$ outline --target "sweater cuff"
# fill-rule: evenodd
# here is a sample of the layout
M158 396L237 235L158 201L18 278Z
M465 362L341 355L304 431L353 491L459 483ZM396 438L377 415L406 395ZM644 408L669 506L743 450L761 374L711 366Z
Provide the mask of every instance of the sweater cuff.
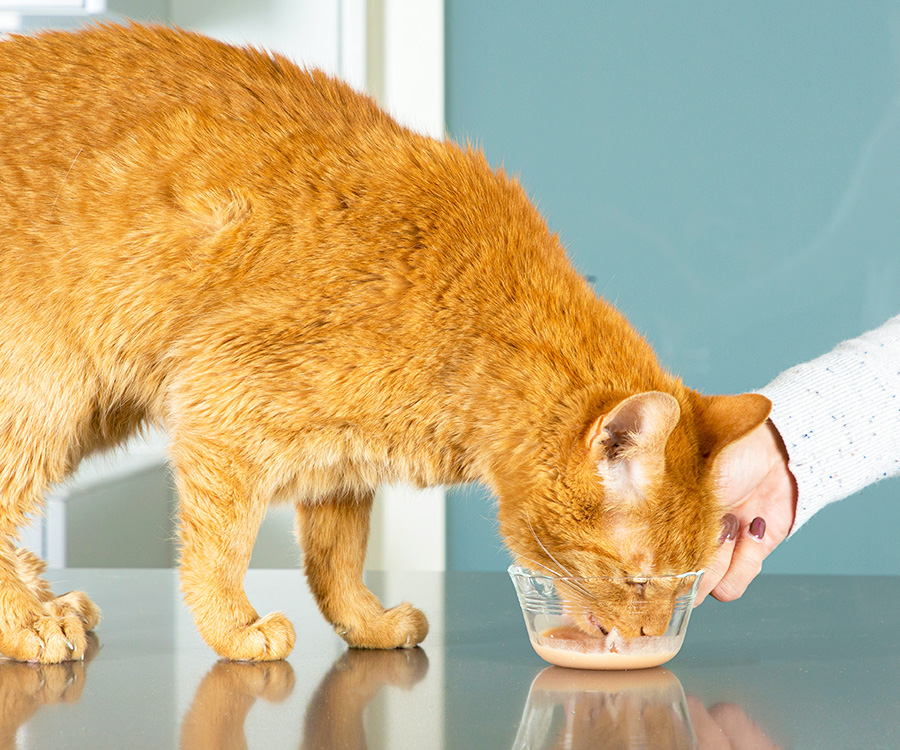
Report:
M760 391L773 402L772 421L781 435L789 456L789 468L797 481L798 501L791 536L816 512L830 503L840 500L883 478L900 474L900 338L900 319L899 315L875 331L842 344L828 354L784 372Z

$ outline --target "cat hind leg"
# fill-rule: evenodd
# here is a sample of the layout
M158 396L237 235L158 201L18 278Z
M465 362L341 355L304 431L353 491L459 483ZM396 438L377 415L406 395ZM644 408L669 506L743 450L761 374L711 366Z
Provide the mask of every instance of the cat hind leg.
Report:
M258 529L265 512L266 502L253 494L249 471L241 467L239 458L221 446L203 445L197 440L189 449L182 443L175 446L177 482L180 506L179 533L181 542L180 575L184 598L194 617L198 630L208 645L224 658L237 661L272 661L286 658L295 643L294 630L289 620L279 612L260 617L247 599L243 584Z
M321 612L338 633L351 647L378 649L413 648L427 636L428 623L424 614L406 602L386 610L363 582L363 571L374 491L362 495L340 494L312 503L298 502L296 506L298 535L304 558L304 566L308 582Z

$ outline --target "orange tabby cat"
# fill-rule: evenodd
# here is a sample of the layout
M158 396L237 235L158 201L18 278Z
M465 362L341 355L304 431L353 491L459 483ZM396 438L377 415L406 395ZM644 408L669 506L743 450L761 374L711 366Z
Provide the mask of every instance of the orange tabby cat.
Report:
M716 549L722 511L714 493L711 462L722 447L765 420L770 404L762 396L702 397L662 370L647 343L578 276L519 184L489 166L482 154L411 133L344 84L279 57L164 28L108 26L0 41L0 652L14 659L54 662L81 657L99 612L80 591L55 599L39 576L39 563L14 547L17 531L41 506L43 493L93 451L113 447L148 421L167 428L180 501L181 580L184 596L207 643L226 659L268 660L284 658L294 645L294 629L282 613L258 617L241 584L267 502L295 504L306 575L323 614L351 646L382 648L417 645L428 632L424 614L405 603L386 611L361 581L373 489L379 482L405 480L421 486L483 479L499 497L501 531L516 558L526 566L581 575L681 572L704 566ZM622 596L653 595L638 586Z

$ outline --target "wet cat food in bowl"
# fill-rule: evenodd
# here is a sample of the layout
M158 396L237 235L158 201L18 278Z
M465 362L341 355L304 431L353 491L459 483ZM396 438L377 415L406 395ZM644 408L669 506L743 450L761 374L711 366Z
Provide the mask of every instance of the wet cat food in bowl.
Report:
M681 648L702 573L692 572L679 575L588 578L560 577L534 573L514 564L508 571L515 586L532 646L543 659L557 666L585 669L637 669L657 666L671 660Z

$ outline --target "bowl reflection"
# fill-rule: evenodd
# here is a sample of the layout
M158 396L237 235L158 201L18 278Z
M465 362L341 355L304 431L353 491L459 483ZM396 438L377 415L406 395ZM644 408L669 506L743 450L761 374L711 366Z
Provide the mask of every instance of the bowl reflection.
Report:
M725 702L714 702L708 706L696 696L686 696L680 682L674 674L661 667L631 672L601 672L549 667L538 674L532 683L513 750L596 750L719 750L723 748L744 748L756 750L781 750L781 746L739 706Z
M685 695L680 682L671 672L660 667L632 672L577 671L558 667L548 667L541 672L532 683L515 744L514 750L548 750L562 748L585 750L600 747L633 750L648 748L656 750L692 750L698 747L691 725Z

